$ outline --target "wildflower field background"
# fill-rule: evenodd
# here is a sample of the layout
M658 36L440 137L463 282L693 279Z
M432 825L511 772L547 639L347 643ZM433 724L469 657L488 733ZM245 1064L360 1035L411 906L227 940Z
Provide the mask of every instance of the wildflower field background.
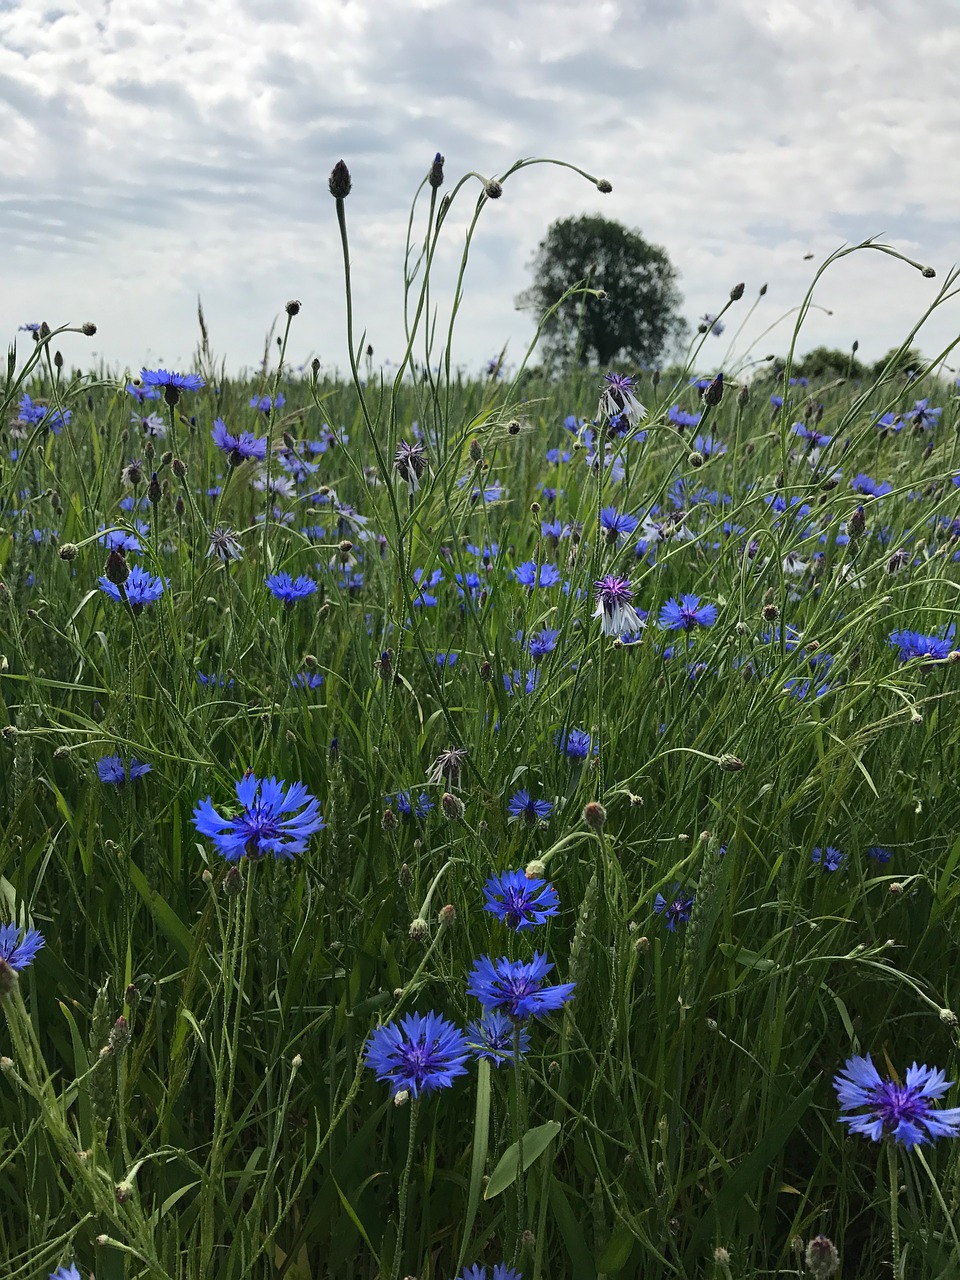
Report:
M871 381L793 377L807 296L782 361L757 361L703 327L680 365L658 370L576 370L549 382L527 361L471 379L455 371L455 329L461 301L430 296L430 262L451 200L475 199L466 178L441 203L432 176L420 189L406 267L409 349L388 382L365 361L346 278L348 376L288 367L289 333L310 320L294 301L258 376L233 380L202 337L190 369L82 373L82 331L41 325L11 348L0 400L0 1248L4 1276L237 1280L241 1277L562 1277L957 1276L960 1190L957 1001L960 471L957 386L940 353L907 373L896 357ZM330 176L346 263L349 175ZM710 325L758 306L738 285ZM891 279L919 266L868 242L857 251L888 253ZM931 282L931 309L953 295L954 276ZM475 222L501 182L480 185Z

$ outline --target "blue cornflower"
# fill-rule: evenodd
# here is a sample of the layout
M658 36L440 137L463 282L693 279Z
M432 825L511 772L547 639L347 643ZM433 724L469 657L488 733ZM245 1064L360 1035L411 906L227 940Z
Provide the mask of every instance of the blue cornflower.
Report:
M538 686L541 675L540 667L535 667L525 674L516 669L511 672L503 672L503 680L506 693L511 697L521 689L528 694L533 692Z
M889 641L891 646L898 649L901 662L906 662L912 658L918 658L926 661L946 659L951 651L956 627L952 623L943 636L927 635L912 630L898 630L890 634Z
M468 1024L466 1029L468 1042L477 1060L487 1060L497 1067L513 1061L514 1053L514 1036L515 1024L505 1015L497 1011L487 1011L481 1019ZM521 1057L528 1052L530 1043L529 1032L524 1028L520 1028L519 1045Z
M294 580L287 571L282 571L266 577L265 584L274 597L289 605L306 598L315 593L318 589L317 582L305 575L300 575Z
M152 765L141 762L131 755L129 767L125 766L122 758L118 753L101 758L97 763L97 770L101 783L120 786L139 777L152 770Z
M128 382L125 388L126 392L134 398L141 405L147 400L156 400L160 398L160 392L156 387L147 385L136 386L133 382Z
M679 604L673 597L661 608L658 618L660 628L666 630L682 629L689 632L698 627L709 627L715 623L718 611L716 606L712 604L701 605L699 596L692 594L682 594Z
M417 1013L407 1014L396 1023L387 1023L376 1028L366 1042L364 1063L375 1071L378 1079L390 1083L393 1097L405 1090L415 1097L451 1086L454 1079L467 1073L466 1062L471 1053L465 1034L443 1016L432 1011L424 1015Z
M881 1079L868 1053L866 1058L854 1057L847 1060L843 1070L834 1078L833 1085L837 1093L841 1112L857 1112L839 1117L841 1123L849 1124L851 1132L860 1133L878 1142L883 1136L892 1136L895 1142L911 1146L934 1141L939 1137L960 1137L960 1108L938 1110L931 1106L931 1099L940 1099L953 1082L945 1080L943 1071L915 1063L907 1070L905 1083Z
M727 445L710 435L697 435L694 440L692 446L693 451L698 452L705 458L720 456L727 454Z
M220 674L206 674L197 670L197 681L202 686L226 687L231 688L234 684L234 678L226 679L226 684L224 675Z
M931 428L937 425L942 414L942 408L929 408L929 398L924 398L916 401L914 407L904 415L915 427Z
M442 668L451 667L455 665L458 659L459 655L456 651L449 651L447 652L439 652L435 653L434 658L437 665Z
M667 420L677 427L695 427L699 425L702 414L697 412L691 413L680 409L679 405L675 404L667 411Z
M427 793L421 792L418 798L414 799L410 791L399 791L396 795L395 800L389 795L384 796L384 802L387 807L394 805L400 817L407 821L415 817L422 820L426 818L435 805Z
M205 384L202 377L192 374L181 374L161 369L153 371L142 368L140 378L144 386L156 388L162 392L164 402L171 407L177 405L184 391L199 391Z
M820 432L813 428L807 427L804 423L796 422L791 429L792 433L808 443L812 447L819 448L824 447L830 443L833 437Z
M850 487L860 494L876 497L882 497L892 492L892 485L889 481L878 482L865 473L860 473L854 477L850 483Z
M715 336L721 336L724 331L725 327L724 323L711 313L706 313L701 317L698 328L701 333L709 333Z
M488 1280L487 1268L477 1263L464 1267L461 1273L453 1280ZM521 1273L504 1263L494 1264L492 1275L492 1280L523 1280Z
M626 513L620 513L612 506L602 508L600 515L600 524L603 536L609 545L620 545L640 524L639 518Z
M687 923L690 918L695 900L694 895L686 896L678 891L680 886L676 884L672 891L672 898L669 902L659 891L654 900L654 913L663 915L668 931L675 932L678 924Z
M510 799L507 806L511 821L522 819L532 825L549 819L553 806L552 802L545 800L533 800L526 789L520 789Z
M529 561L512 570L513 575L517 582L531 589L535 587L552 587L561 581L561 573L552 565L545 563L538 565L534 561Z
M228 460L233 467L248 459L265 460L267 449L267 437L256 437L252 432L243 432L238 435L230 434L222 418L216 418L210 435L216 447L228 454Z
M589 732L581 729L573 728L556 735L555 742L560 752L575 760L585 760L591 753L591 736ZM598 744L593 744L594 755L598 753Z
M904 424L902 415L896 414L892 411L885 414L874 424L876 428L882 431L891 431L898 432L902 430Z
M485 903L483 908L518 932L544 923L548 916L556 915L559 907L559 898L553 886L543 879L527 876L523 869L508 871L490 877L484 887Z
M256 409L265 414L269 414L272 409L279 409L285 402L285 398L282 393L278 393L274 399L270 395L254 396L249 400L250 407Z
M117 602L127 601L135 613L141 612L144 607L157 601L169 583L159 577L154 577L147 571L138 565L132 567L122 589L103 575L97 580L101 590Z
M530 961L512 961L505 956L494 961L484 954L475 963L467 983L467 993L476 996L487 1010L502 1010L512 1019L521 1020L531 1016L541 1017L560 1008L573 994L575 983L543 987L544 978L554 967L544 956L535 951Z
M846 862L846 855L835 847L827 846L825 850L820 847L815 847L811 854L811 861L820 865L822 870L828 872L835 872Z
M867 854L879 864L883 865L889 862L892 857L891 851L885 848L876 846L868 849Z
M534 661L538 661L556 648L560 633L558 629L544 628L530 637L528 644L528 650Z
M305 670L294 675L291 679L291 683L294 688L305 690L314 690L322 686L325 682L325 676L321 673L317 671Z
M143 550L140 536L149 536L149 525L139 520L136 523L137 534L132 533L116 528L111 529L98 538L98 542L112 551L119 551L137 553ZM108 527L104 524L100 524L100 530L105 531Z
M18 973L28 966L35 958L38 951L46 943L43 937L36 929L25 929L21 938L21 927L14 923L0 926L0 975L5 967Z
M250 771L234 786L242 811L233 817L224 817L213 807L211 796L198 804L193 813L193 823L200 833L212 838L219 853L229 862L235 862L245 855L253 859L271 852L277 859L291 859L306 849L309 836L325 828L318 802L300 781L289 785L274 778L260 780Z
M49 1280L82 1280L81 1276L75 1263L58 1267L56 1271L50 1274Z

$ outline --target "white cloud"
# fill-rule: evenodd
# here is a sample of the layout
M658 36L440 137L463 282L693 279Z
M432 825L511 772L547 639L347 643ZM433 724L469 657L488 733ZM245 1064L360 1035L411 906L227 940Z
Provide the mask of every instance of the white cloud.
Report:
M342 260L326 175L341 155L353 172L354 190L347 202L359 331L365 326L379 358L396 357L402 348L402 257L409 201L437 148L447 154L447 192L462 172L501 173L519 156L555 155L614 182L608 198L569 171L534 167L508 180L503 199L484 208L477 233L453 358L475 368L509 338L516 359L533 333L529 318L515 313L512 299L529 281L525 266L553 218L588 211L619 219L665 247L680 271L688 317L719 309L734 282L747 281L743 313L764 281L770 290L746 328L743 347L801 301L818 263L838 245L878 233L943 274L955 257L960 178L952 153L960 119L955 83L960 31L952 0L932 0L911 10L909 27L891 0L727 0L662 0L584 5L568 0L498 0L467 5L441 0L213 0L202 6L161 0L24 0L0 5L0 237L4 246L0 326L7 335L26 320L97 320L97 348L108 362L140 363L149 353L188 360L196 339L196 295L202 295L216 349L234 366L258 362L264 333L288 296L303 299L292 346L295 362L317 352L330 364L344 364ZM881 254L869 253L831 269L816 295L833 316L812 312L799 347L859 343L873 358L903 338L938 286ZM438 283L451 287L478 184L459 195L438 260ZM920 339L931 355L960 332L959 307L951 302ZM762 343L784 351L789 339L785 320Z

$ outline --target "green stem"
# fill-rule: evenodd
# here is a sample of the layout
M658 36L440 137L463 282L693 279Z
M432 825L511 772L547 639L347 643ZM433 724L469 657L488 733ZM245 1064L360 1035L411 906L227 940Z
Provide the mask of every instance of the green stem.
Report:
M414 1157L416 1127L419 1105L419 1098L414 1098L411 1104L407 1154L401 1181L399 1195L399 1208L398 1233L392 1271L393 1280L398 1280L402 1264L408 1195L410 1174Z
M892 1260L892 1268L893 1280L901 1280L902 1272L902 1262L900 1248L899 1219L899 1180L898 1161L894 1139L888 1138L886 1144L889 1182Z

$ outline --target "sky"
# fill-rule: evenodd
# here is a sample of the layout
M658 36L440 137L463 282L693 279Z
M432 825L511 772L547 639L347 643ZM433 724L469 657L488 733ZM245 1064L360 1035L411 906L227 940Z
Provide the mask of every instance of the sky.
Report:
M453 364L477 371L506 345L508 364L518 365L534 335L534 319L514 302L530 281L529 263L552 220L589 213L616 219L665 248L678 273L687 321L721 309L736 282L747 286L724 335L703 348L703 365L730 365L789 349L796 313L818 268L833 250L874 236L938 273L934 279L879 251L861 250L832 265L818 284L796 348L859 346L860 356L873 360L903 340L929 307L959 254L960 10L954 0L611 0L13 0L0 0L0 337L11 340L25 322L98 324L94 339L65 334L60 345L69 366L192 368L201 298L214 354L232 371L256 368L288 298L303 304L291 327L288 358L296 366L318 356L328 370L347 366L342 252L327 176L342 157L354 180L346 203L357 341L364 334L378 365L402 356L404 248L411 201L437 150L445 155L445 192L467 173L500 176L520 158L553 157L612 183L610 195L570 169L535 164L509 176L501 200L484 204L473 237L451 349ZM454 200L438 249L431 295L442 349L468 226L482 186L470 178ZM960 335L960 298L937 308L916 341L930 358ZM420 203L414 226L422 237L426 204ZM748 318L763 283L767 293Z

